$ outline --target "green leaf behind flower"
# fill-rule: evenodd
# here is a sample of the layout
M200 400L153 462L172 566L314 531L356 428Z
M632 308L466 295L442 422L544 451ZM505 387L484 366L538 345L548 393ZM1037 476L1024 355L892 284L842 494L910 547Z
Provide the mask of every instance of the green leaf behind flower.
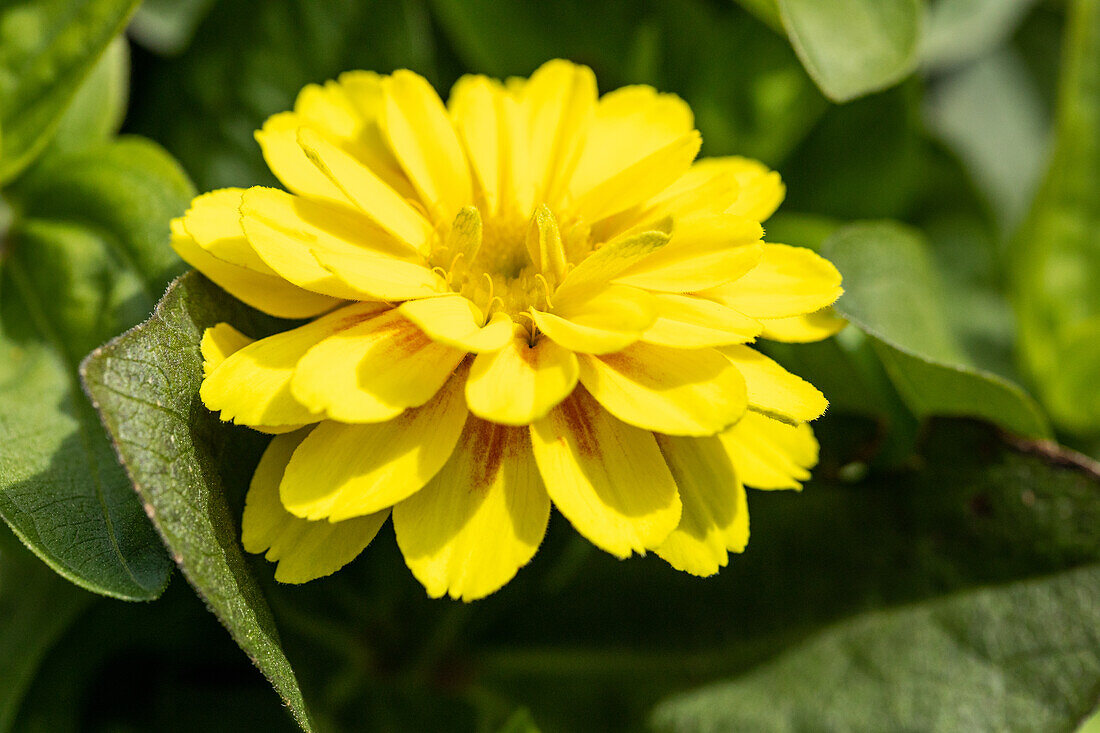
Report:
M225 487L246 485L265 442L262 435L234 429L205 408L197 395L203 374L199 344L205 329L225 320L256 337L275 331L275 322L241 305L195 272L174 282L151 319L91 354L81 367L84 383L147 510L182 572L261 671L269 679L304 730L313 727L294 672L282 648L271 611L240 547L239 524L230 510Z
M1100 435L1100 390L1096 390L1096 375L1100 373L1100 260L1100 1L1084 0L1070 4L1064 67L1055 124L1057 137L1053 159L1027 221L1023 225L1012 250L1022 350L1030 376L1041 399L1059 426L1078 434Z
M823 244L822 253L842 271L846 291L835 308L872 339L883 363L902 398L917 416L957 415L983 418L1025 436L1046 437L1051 433L1043 413L1020 387L997 375L975 368L947 325L949 321L944 310L952 301L939 281L925 242L913 231L897 224L885 222L850 225L834 234Z
M778 9L789 38L803 64L825 95L835 102L844 102L892 86L910 73L916 66L923 7L920 0L778 0Z
M52 136L62 115L85 78L113 38L119 33L138 4L138 0L46 0L33 3L7 1L0 4L0 128L4 132L0 147L0 183L4 183L17 175L41 152Z
M3 621L0 625L0 671L0 731L10 732L23 694L30 684L35 671L49 650L70 624L94 597L77 589L43 566L23 548L5 528L0 527L0 617Z
M802 493L749 491L752 538L748 548L715 577L700 580L674 573L654 558L621 563L593 550L567 587L549 587L520 606L490 597L483 604L498 648L475 650L475 680L521 699L548 730L639 729L639 723L622 723L625 711L649 708L654 699L716 679L742 680L756 666L829 632L830 625L869 615L935 606L943 596L1056 575L1100 562L1100 472L1080 459L1049 444L1007 439L989 424L957 419L935 419L927 427L916 458L905 469L874 470L858 483L840 479L837 462L866 454L855 425L833 415L814 428L825 443L825 461ZM722 725L723 720L739 721L736 710L715 707L711 727L684 724L683 730L782 730L786 711L777 706L768 724ZM1051 666L1076 675L1077 649L1062 652ZM870 709L883 716L863 729L896 730L886 710ZM1038 625L1067 616L1054 606L1029 620ZM530 619L552 604L554 619L531 625ZM783 697L782 686L774 688L754 710ZM1075 686L1073 706L1085 704L1086 685ZM1047 669L1032 673L1031 682L1056 680ZM1085 667L1092 685L1100 684L1100 667ZM894 654L920 653L902 640ZM916 683L904 693L919 696L924 688ZM1046 699L1054 715L1058 702L1052 694Z
M1071 730L1094 708L1100 661L1100 567L1096 565L1035 581L1023 581L998 588L978 590L912 608L869 613L839 625L736 680L718 684L672 699L657 708L654 719L658 730L675 732L727 730L798 730L831 731L874 730L1012 731Z
M77 369L80 359L93 348L146 316L179 264L168 246L167 220L183 211L194 191L178 165L153 142L126 138L46 158L6 193L15 213L0 256L0 402L0 513L24 543L63 576L90 590L123 599L146 600L157 597L166 585L171 566L80 387Z

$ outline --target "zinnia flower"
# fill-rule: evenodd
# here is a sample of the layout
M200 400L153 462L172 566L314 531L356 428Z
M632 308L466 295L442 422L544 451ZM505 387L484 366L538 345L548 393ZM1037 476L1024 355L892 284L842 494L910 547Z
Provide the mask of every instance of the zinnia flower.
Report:
M689 107L677 97L636 85L599 96L590 69L552 60L526 80L465 76L455 86L446 107L426 80L407 70L384 76L359 71L301 91L293 111L277 114L256 134L267 162L285 188L224 189L198 197L184 217L173 222L174 247L184 259L241 301L272 315L307 322L256 342L224 323L208 330L202 343L206 371L200 398L224 419L275 435L251 481L243 522L243 546L277 562L276 579L295 584L330 574L360 554L391 514L398 544L412 572L432 597L480 598L502 587L533 557L546 530L552 503L591 543L621 558L651 550L678 569L712 575L747 544L748 516L744 486L797 489L816 461L817 445L806 422L820 416L828 403L816 389L747 345L758 338L809 342L835 333L839 322L826 308L842 293L835 267L807 249L762 242L764 221L785 193L777 174L742 157L695 161L701 141Z

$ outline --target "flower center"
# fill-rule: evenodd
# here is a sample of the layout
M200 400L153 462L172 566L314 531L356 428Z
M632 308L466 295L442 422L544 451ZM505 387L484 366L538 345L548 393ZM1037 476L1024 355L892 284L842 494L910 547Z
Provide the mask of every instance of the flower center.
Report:
M486 313L499 309L512 316L525 312L531 307L544 311L550 307L554 290L569 267L587 256L593 250L587 226L572 224L563 237L557 218L543 205L529 218L513 215L484 216L477 208L469 207L460 212L448 233L432 251L430 264L444 273L452 290L468 298Z

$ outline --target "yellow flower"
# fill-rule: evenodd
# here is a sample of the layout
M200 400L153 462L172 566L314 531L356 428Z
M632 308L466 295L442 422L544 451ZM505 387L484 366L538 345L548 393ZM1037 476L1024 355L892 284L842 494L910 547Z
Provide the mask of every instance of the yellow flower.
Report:
M277 114L256 134L266 160L286 189L227 189L200 196L173 226L173 247L185 260L243 302L275 316L308 320L304 325L254 342L225 323L207 331L202 344L206 373L200 397L224 419L275 435L250 484L243 524L243 545L277 563L276 579L296 584L332 573L361 553L391 513L398 543L410 569L433 597L480 598L502 587L533 557L546 529L552 502L591 543L621 558L652 550L675 567L701 576L716 573L749 539L744 484L761 488L798 488L817 460L817 444L806 422L822 414L828 402L815 388L746 345L758 337L807 342L833 334L841 323L827 309L842 291L833 265L806 249L762 242L762 225L785 194L778 175L742 157L694 161L701 142L685 102L640 85L599 96L589 68L552 60L526 80L466 76L455 85L446 107L426 80L407 70L384 76L359 71L302 91L292 112Z

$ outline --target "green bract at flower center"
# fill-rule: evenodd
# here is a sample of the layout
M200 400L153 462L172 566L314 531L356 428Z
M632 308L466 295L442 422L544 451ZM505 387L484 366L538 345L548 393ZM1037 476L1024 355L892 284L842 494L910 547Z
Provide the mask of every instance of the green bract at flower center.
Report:
M483 216L477 207L469 206L460 212L448 232L433 249L429 261L446 279L452 290L468 298L486 313L498 309L513 317L530 309L548 310L552 303L553 292L569 268L585 258L593 249L589 228L580 223L573 223L563 234L557 218L545 205L540 205L528 219L513 215Z

